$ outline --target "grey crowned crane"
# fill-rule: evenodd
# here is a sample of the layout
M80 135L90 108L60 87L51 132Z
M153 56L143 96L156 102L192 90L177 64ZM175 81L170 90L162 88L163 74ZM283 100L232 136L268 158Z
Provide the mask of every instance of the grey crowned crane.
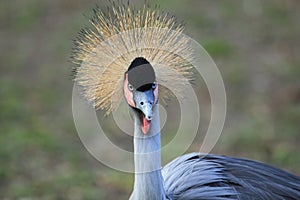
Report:
M180 37L183 30L182 26L175 23L174 18L155 9L144 7L139 10L134 10L127 6L112 6L108 14L104 14L99 7L94 10L94 17L91 22L95 29L82 29L80 36L75 39L75 46L72 56L73 62L79 66L74 68L75 74L75 81L84 89L83 93L86 99L94 103L95 108L105 109L109 113L117 108L124 96L129 106L134 119L134 149L135 175L134 188L130 198L134 200L161 200L165 199L180 200L202 199L211 200L216 199L220 200L231 199L268 199L272 200L283 199L300 200L300 177L260 162L245 159L214 155L206 155L199 153L190 153L177 158L161 169L160 119L158 105L159 101L170 97L169 93L162 88L158 89L160 81L167 81L174 82L174 87L184 89L184 84L180 85L180 78L167 73L164 67L167 66L177 73L189 79L192 78L191 65L183 57L179 56L179 52L189 58L195 56L185 39Z

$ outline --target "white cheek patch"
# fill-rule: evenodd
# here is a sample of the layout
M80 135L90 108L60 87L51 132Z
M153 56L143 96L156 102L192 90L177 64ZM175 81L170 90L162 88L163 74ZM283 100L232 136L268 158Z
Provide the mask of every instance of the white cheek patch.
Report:
M126 76L124 82L123 91L124 89L124 95L128 104L133 107L135 107L135 104L133 99L133 95L132 90L131 92L128 88L128 74L124 75Z

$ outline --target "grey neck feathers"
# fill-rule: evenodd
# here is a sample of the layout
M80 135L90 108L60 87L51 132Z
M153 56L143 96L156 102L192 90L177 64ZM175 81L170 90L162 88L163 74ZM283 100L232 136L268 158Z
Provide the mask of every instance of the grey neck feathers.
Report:
M140 118L134 110L134 119L135 123L134 134L134 150L135 172L135 176L134 189L132 194L129 200L165 200L166 198L165 191L163 185L163 180L161 172L161 157L160 150L161 146L160 141L160 130L159 109L157 104L153 109L153 117L150 128L149 132L145 135L141 130L141 125Z

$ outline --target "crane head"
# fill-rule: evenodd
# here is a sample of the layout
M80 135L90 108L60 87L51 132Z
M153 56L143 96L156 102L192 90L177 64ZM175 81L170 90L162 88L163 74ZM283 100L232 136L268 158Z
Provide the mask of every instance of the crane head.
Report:
M158 99L158 86L157 84L154 70L150 63L143 57L138 57L133 60L128 69L125 73L124 82L124 93L127 103L139 113L141 122L141 129L144 134L147 134L149 130L151 124L153 108L156 104Z

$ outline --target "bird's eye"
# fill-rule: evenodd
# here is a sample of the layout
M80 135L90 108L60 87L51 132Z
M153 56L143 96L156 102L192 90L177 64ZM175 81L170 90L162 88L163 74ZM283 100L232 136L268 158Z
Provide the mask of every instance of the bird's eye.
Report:
M157 87L157 83L155 82L153 82L152 85L152 89L155 89Z
M135 90L134 89L132 85L130 84L128 84L128 89L131 91Z

